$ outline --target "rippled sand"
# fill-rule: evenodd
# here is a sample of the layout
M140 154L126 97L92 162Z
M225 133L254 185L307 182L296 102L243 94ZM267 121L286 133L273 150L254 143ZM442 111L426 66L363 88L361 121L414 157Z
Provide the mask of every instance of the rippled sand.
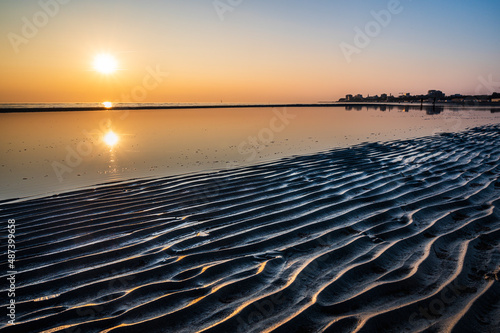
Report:
M22 202L3 202L0 206L2 219L15 218L17 222L17 326L2 326L1 332L34 332L64 330L68 332L369 332L497 332L500 326L500 286L498 279L500 260L500 125L478 127L466 132L384 143L370 143L308 156L293 157L276 162L214 173L132 181ZM3 262L1 272L9 271Z

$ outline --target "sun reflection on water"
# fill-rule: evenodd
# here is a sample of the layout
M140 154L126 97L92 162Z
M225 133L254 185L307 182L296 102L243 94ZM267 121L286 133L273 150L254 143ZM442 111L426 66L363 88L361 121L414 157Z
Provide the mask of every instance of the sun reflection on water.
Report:
M110 130L103 136L103 140L105 144L111 147L115 146L119 141L119 136L111 130Z

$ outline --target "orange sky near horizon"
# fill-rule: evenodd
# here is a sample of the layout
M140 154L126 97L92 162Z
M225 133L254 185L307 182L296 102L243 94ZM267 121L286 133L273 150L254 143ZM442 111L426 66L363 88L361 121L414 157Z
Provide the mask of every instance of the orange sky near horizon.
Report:
M500 79L500 69L497 63L499 47L495 46L491 26L499 24L490 20L488 8L474 9L485 17L475 18L485 25L470 33L483 32L484 36L475 40L450 26L436 38L429 34L429 29L445 25L437 17L432 27L412 26L422 20L423 5L401 1L402 11L369 42L349 63L339 47L343 41L354 45L355 27L362 27L373 20L370 11L386 10L387 1L366 2L358 8L336 4L315 4L308 7L295 3L289 8L259 1L245 3L225 13L223 22L210 2L195 1L191 4L172 2L147 6L132 1L99 3L95 1L59 3L55 0L45 0L56 4L54 17L47 15L47 24L37 28L37 33L16 48L8 36L14 34L22 37L25 21L34 22L35 16L44 10L37 1L20 2L7 0L0 4L0 28L4 36L0 53L0 103L19 102L97 102L108 100L115 102L144 102L309 103L335 100L349 93L373 94L408 92L419 95L430 89L439 89L447 93L474 94L479 83L477 78L491 75ZM99 53L109 53L117 59L119 70L107 76L92 69L93 58ZM160 80L151 79L151 71L160 73ZM441 45L438 40L444 37L449 38ZM456 21L466 13L457 13Z

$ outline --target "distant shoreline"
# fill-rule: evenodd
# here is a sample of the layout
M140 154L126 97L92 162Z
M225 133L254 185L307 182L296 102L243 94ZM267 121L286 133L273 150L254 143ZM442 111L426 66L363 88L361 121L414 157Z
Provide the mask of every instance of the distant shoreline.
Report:
M362 102L334 102L330 103L326 102L324 103L308 103L302 104L298 103L292 104L232 104L210 105L156 105L134 106L118 106L110 108L100 107L29 107L17 108L13 107L3 108L0 107L0 113L15 113L38 112L63 112L86 111L111 111L134 110L163 110L186 109L216 109L239 108L261 108L294 107L343 107L356 106L361 107L402 106L414 108L443 107L447 106L452 107L498 107L500 111L500 103L481 103L472 105L453 103L438 103L434 104L430 103L394 103L374 102L370 103Z

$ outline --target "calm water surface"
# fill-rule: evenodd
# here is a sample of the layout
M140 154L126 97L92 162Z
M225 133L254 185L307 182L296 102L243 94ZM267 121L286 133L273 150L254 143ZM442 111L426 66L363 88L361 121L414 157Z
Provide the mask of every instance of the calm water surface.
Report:
M1 199L46 195L107 182L146 177L154 177L230 168L273 160L294 155L310 154L335 148L353 145L364 142L385 141L418 137L444 132L460 131L470 127L500 122L500 114L488 109L456 108L411 108L400 106L381 108L353 107L209 109L165 110L47 112L35 113L14 113L0 114L0 163Z

